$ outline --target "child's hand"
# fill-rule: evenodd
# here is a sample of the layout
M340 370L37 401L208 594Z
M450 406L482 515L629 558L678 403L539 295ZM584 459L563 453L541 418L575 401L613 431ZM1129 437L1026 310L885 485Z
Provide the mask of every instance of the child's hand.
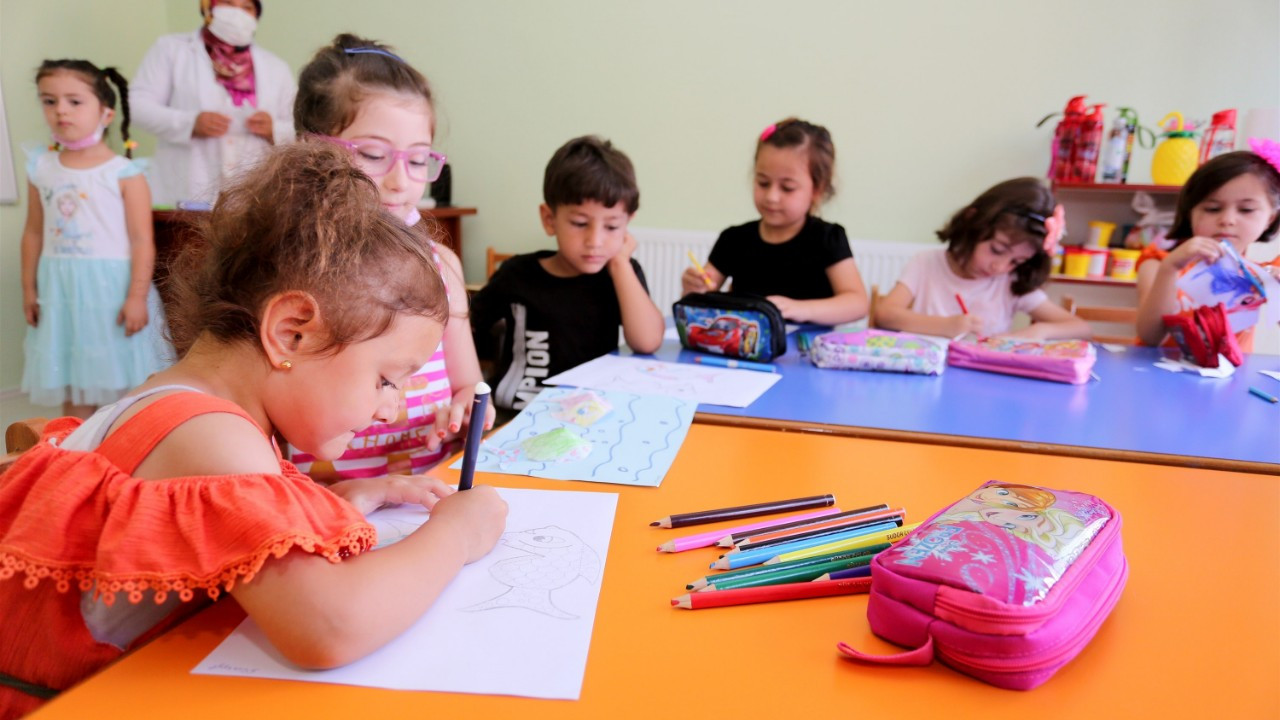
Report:
M29 326L34 327L38 326L39 316L39 303L37 298L34 294L30 296L24 295L24 314L26 322Z
M444 440L451 436L458 436L465 426L469 425L475 392L475 385L459 388L454 394L449 407L437 406L435 413L435 423L432 434L428 439L427 449L432 452L439 447ZM496 411L491 397L490 401L486 406L483 429L488 430L492 428L496 418Z
M784 319L799 322L804 322L805 318L799 316L802 309L799 301L780 295L770 295L765 298L773 303L779 310Z
M633 236L630 232L626 232L624 236L623 243L618 252L609 260L609 264L613 270L630 269L630 260L637 247L637 243Z
M710 290L702 273L692 267L687 267L681 277L682 290L684 294L695 293L704 293Z
M1208 264L1215 263L1224 253L1218 240L1200 236L1196 236L1187 240L1169 253L1162 265L1167 265L1173 270L1179 271L1196 261L1201 260Z
M258 111L248 118L245 123L246 130L252 134L262 138L270 143L274 140L273 131L273 118L267 111Z
M192 137L199 138L216 138L225 135L230 127L231 118L224 114L206 111L198 114L192 131Z
M433 508L431 523L438 527L443 523L454 525L459 538L466 544L466 563L474 562L488 553L498 541L504 528L507 514L507 504L491 486L475 486L464 492L455 492L444 498Z
M983 321L981 317L969 314L962 314L948 317L949 325L945 336L954 338L969 334L972 334L978 337L983 337Z
M421 505L430 510L442 499L458 491L435 477L424 475L412 476L394 475L377 478L364 478L341 481L328 487L332 492L347 501L366 516L386 504L412 503Z
M118 314L117 325L124 325L126 337L131 336L145 327L148 321L148 313L145 298L128 297Z

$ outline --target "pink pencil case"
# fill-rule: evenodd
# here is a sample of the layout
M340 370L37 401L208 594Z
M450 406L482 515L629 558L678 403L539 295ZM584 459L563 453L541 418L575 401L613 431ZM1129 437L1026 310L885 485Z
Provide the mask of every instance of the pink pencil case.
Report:
M976 340L962 340L950 342L947 363L954 366L1074 384L1082 384L1089 381L1096 359L1096 350L1090 342L1081 340L1053 341L1044 342L1006 338L985 338Z
M1001 688L1027 690L1042 684L1086 647L1119 599L1129 573L1121 544L1121 517L1115 509L1094 495L991 481L939 513L873 560L868 616L872 631L883 639L912 650L895 655L874 657L840 642L839 651L849 658L867 664L924 666L936 658L952 668Z
M937 375L942 373L946 365L946 341L929 339L915 335L874 329L853 332L835 331L814 337L810 358L817 367Z

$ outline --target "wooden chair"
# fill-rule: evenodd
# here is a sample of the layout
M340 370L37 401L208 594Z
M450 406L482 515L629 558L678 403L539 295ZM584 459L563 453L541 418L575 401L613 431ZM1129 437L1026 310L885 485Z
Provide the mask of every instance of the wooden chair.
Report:
M485 278L486 282L492 277L501 263L515 255L511 253L502 253L495 251L491 246L486 248L486 274ZM467 291L472 293L476 292L484 286L484 283L471 283L466 286Z
M875 313L878 306L884 297L879 291L878 285L872 284L868 290L869 298L869 304L867 318L867 328L877 328Z
M1092 339L1096 342L1123 344L1137 344L1136 322L1137 318L1137 309L1128 307L1100 306L1084 306L1078 305L1072 296L1063 296L1061 302L1063 308L1074 315L1090 323L1107 323L1126 326L1129 331L1127 335L1094 334Z
M40 435L47 421L45 418L33 418L12 423L5 432L5 454L0 460L0 472L2 472L15 462L21 453L35 446L39 441Z

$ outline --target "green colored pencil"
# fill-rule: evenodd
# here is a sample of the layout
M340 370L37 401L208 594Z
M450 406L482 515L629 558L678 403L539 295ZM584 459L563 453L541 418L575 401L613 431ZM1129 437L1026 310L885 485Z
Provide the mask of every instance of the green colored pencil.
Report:
M702 577L686 585L686 589L693 590L699 590L722 579L748 577L772 572L774 568L783 569L791 569L841 560L874 555L890 547L890 543L882 543L864 548L846 551L770 565L763 565L751 566L735 570L730 570Z
M785 570L774 573L766 573L754 576L727 579L722 581L718 580L705 588L702 592L788 583L810 581L829 572L868 565L874 557L869 555Z

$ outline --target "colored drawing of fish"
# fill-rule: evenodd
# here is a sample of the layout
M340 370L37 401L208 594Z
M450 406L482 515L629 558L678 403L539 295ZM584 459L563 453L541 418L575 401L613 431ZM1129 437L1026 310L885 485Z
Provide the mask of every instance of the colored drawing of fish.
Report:
M596 552L573 533L556 526L547 526L530 530L504 533L502 540L503 545L522 551L526 555L501 560L489 568L490 575L509 589L500 595L464 609L469 612L499 608L524 608L560 619L575 619L579 617L557 607L552 598L552 592L569 585L580 577L595 583L600 571L600 560Z

